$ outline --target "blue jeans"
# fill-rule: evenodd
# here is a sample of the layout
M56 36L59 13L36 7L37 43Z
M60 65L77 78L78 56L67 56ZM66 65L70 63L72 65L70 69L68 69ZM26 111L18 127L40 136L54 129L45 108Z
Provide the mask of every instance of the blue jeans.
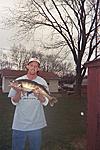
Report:
M40 150L41 146L41 129L37 130L29 131L25 131L13 130L12 137L12 150L24 150L25 146L26 139L28 139L29 143L30 150Z

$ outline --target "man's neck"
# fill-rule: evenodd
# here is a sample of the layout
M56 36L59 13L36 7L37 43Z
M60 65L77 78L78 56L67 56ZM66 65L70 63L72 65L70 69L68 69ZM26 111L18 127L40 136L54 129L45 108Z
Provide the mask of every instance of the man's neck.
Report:
M28 79L31 80L35 79L37 76L37 74L34 74L30 75L32 74L27 74Z

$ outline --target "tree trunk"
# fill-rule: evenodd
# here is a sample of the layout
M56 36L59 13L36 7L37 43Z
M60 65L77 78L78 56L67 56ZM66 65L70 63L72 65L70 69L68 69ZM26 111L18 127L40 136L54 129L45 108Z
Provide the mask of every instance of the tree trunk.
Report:
M81 86L82 82L81 69L81 65L78 64L76 68L76 80L75 89L75 93L80 96L81 96Z

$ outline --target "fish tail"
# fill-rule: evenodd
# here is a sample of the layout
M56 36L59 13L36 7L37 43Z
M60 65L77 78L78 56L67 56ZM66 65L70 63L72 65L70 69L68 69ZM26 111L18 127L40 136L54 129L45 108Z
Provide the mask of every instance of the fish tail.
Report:
M52 97L49 102L50 102L50 106L53 107L55 103L59 102L58 101L56 97Z

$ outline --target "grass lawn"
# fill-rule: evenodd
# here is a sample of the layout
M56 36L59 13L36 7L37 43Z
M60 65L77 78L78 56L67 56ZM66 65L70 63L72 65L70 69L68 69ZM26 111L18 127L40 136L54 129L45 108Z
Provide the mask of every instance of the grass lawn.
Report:
M42 150L86 150L86 115L82 116L80 114L81 110L82 111L86 112L86 98L84 95L81 99L81 101L77 96L73 95L59 94L55 95L58 97L58 103L53 107L48 106L44 108L46 116L48 126L47 127L43 129L43 133ZM11 103L6 94L1 94L0 97L0 150L11 150L11 129L12 121L13 117L14 107ZM28 146L26 143L26 149L28 150Z

